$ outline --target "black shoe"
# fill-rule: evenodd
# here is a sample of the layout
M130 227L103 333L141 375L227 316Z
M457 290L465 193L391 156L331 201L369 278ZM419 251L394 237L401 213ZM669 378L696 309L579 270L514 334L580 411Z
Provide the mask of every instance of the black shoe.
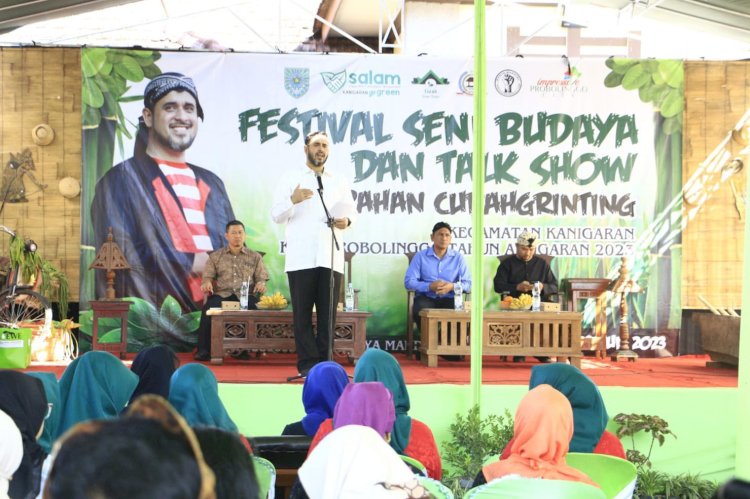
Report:
M523 356L514 356L513 358L513 362L517 363L519 362L523 362L525 361L525 357Z
M250 360L251 358L249 351L245 350L242 351L238 353L235 353L231 354L231 357L238 360Z
M205 352L197 352L194 356L194 360L203 362L212 360L211 359L211 357L209 353Z
M440 358L447 361L460 361L464 360L464 356L460 355L440 355Z
M551 358L546 356L543 356L535 358L541 363L549 363L551 362Z

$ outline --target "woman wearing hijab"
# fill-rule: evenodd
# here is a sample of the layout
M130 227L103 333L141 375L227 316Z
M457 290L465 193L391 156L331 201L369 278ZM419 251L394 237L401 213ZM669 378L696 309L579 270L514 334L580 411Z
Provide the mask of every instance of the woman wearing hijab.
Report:
M392 432L396 417L392 394L381 382L361 382L351 384L346 387L335 407L333 418L333 424L334 430L349 425L358 425L373 428L385 441L390 441Z
M312 498L331 497L353 498L357 497L376 498L414 498L429 497L428 493L418 482L414 475L398 455L374 429L357 425L347 425L335 430L318 445L298 471L300 481L307 495Z
M57 437L77 423L94 419L108 419L118 417L128 402L138 383L138 376L130 371L120 360L109 352L97 351L90 351L76 359L65 369L59 383L61 400L61 420Z
M9 482L20 465L24 454L22 437L18 428L11 417L4 412L0 410L0 442L3 442L0 446L0 499L8 499Z
M556 480L565 480L584 483L599 487L586 474L565 464L565 459L574 430L573 413L570 403L564 395L549 385L542 384L530 390L521 401L516 412L514 422L514 435L507 459L501 459L484 467L475 480L473 487L503 477L538 478Z
M318 363L309 371L303 386L302 400L306 415L300 421L286 425L281 435L301 435L314 436L320 425L324 420L332 417L334 408L342 392L349 383L348 375L342 366L335 362L328 361Z
M27 375L39 379L43 384L49 408L45 421L42 436L37 440L47 454L51 453L53 443L58 433L61 416L61 404L59 383L54 373L48 372L26 372Z
M23 446L23 457L20 465L14 474L9 487L9 495L11 499L29 499L37 496L41 486L41 470L47 455L37 441L42 432L44 420L48 412L48 405L42 382L37 379L16 371L0 370L0 410L6 413L14 422L21 434Z
M568 400L572 406L575 430L570 445L570 452L606 454L621 458L626 459L624 447L617 437L605 429L609 419L602 396L594 382L579 369L571 365L560 363L533 366L529 386L530 390L542 384L549 385L561 392ZM507 457L512 440L506 447L501 458Z
M354 374L354 382L381 381L392 394L395 408L396 418L391 436L390 445L397 453L408 456L420 462L426 469L430 478L440 480L442 476L442 468L440 456L433 433L424 423L409 416L410 403L408 394L401 369L396 359L390 353L377 349L366 349L362 357L358 360ZM314 445L333 429L331 421L322 423L313 440Z
M145 349L139 352L134 359L131 367L131 371L139 376L139 382L130 399L130 403L140 395L149 393L159 395L168 400L170 381L171 377L179 365L179 360L173 350L169 347L165 345L157 345Z

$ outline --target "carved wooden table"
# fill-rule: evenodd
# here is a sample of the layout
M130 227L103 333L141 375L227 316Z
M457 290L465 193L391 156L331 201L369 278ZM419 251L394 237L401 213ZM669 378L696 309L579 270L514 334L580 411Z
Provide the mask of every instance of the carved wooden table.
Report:
M295 352L292 311L288 309L280 310L230 310L212 309L207 312L211 319L211 364L222 364L225 352L238 349L260 352ZM366 319L373 314L365 311L339 311L336 315L336 323L334 341L334 356L346 356L353 364L366 350ZM316 314L313 314L313 329L317 324Z
M569 359L571 364L580 368L581 348L581 328L582 314L575 312L486 311L484 311L482 333L483 339L482 354L504 356L545 356ZM441 309L424 309L420 311L422 338L420 349L422 362L431 367L437 367L438 355L470 355L470 312Z
M127 349L127 330L128 314L131 302L123 300L103 300L95 301L93 300L89 302L93 311L92 324L92 350L96 350L107 351L113 353L119 353L120 358L124 360ZM119 319L121 324L121 338L119 342L100 342L98 336L98 320L105 317Z

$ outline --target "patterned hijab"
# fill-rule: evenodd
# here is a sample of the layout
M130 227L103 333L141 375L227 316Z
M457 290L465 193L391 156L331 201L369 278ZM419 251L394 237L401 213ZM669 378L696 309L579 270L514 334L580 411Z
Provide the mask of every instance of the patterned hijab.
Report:
M377 431L384 439L386 434L392 431L395 420L395 409L391 392L380 382L361 382L348 385L344 390L334 410L333 421L334 429L349 425L356 425L367 426Z
M119 359L110 353L101 351L89 351L69 364L59 381L61 401L61 419L57 437L79 422L95 419L106 419L118 417L130 398L138 383L138 376L130 371Z
M42 435L37 441L48 454L51 452L53 444L58 433L61 417L61 406L60 389L58 381L54 373L48 372L26 372L28 375L38 379L42 382L48 403L52 405L51 410L47 418L44 423L44 429Z
M390 353L374 348L368 348L357 362L354 373L354 382L373 381L381 381L387 389L391 391L395 408L396 418L391 437L390 446L399 454L403 454L410 441L412 421L408 413L410 406L410 402L402 371L397 361Z
M9 494L14 498L24 499L38 495L40 486L42 464L47 455L37 441L36 437L41 428L48 410L47 400L42 382L37 379L20 372L8 370L0 370L0 409L12 419L21 434L23 447L23 457L20 465L14 474L9 487Z
M0 442L3 442L0 446L0 499L8 499L8 494L9 482L21 463L24 453L21 433L11 417L4 412L0 410Z
M170 386L169 401L173 406L186 420L190 426L210 426L237 433L239 429L228 414L218 394L218 383L214 375L209 368L202 364L196 363L189 363L176 370L172 376Z
M342 392L349 383L348 375L342 366L335 362L327 361L316 364L309 372L304 383L302 398L303 404L306 414L302 419L302 426L308 436L314 436L323 420L333 417L334 408Z
M157 345L145 349L139 352L134 359L131 367L131 371L139 376L139 382L130 399L131 402L141 395L149 393L159 395L167 399L169 394L170 379L179 364L179 360L173 350L169 347L165 345Z
M497 461L484 467L483 472L487 482L508 475L516 474L526 478L537 478L576 481L599 486L582 472L566 465L565 458L568 452L568 443L573 433L573 413L569 402L560 392L548 385L540 385L528 392L521 401L516 411L514 423L514 434L510 457Z
M570 445L570 452L578 452L591 453L601 438L609 419L602 396L594 382L577 368L571 365L559 363L536 365L532 369L529 387L533 388L541 384L547 384L561 392L568 400L572 406L575 430Z

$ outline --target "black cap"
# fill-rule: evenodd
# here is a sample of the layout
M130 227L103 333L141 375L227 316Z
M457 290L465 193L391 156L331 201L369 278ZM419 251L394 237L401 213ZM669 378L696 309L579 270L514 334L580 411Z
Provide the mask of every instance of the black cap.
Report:
M201 121L204 117L203 111L198 98L197 90L193 81L191 78L175 72L167 72L153 78L148 84L144 92L144 104L146 108L153 110L155 104L167 94L174 90L188 91L195 99L197 108L197 114Z

